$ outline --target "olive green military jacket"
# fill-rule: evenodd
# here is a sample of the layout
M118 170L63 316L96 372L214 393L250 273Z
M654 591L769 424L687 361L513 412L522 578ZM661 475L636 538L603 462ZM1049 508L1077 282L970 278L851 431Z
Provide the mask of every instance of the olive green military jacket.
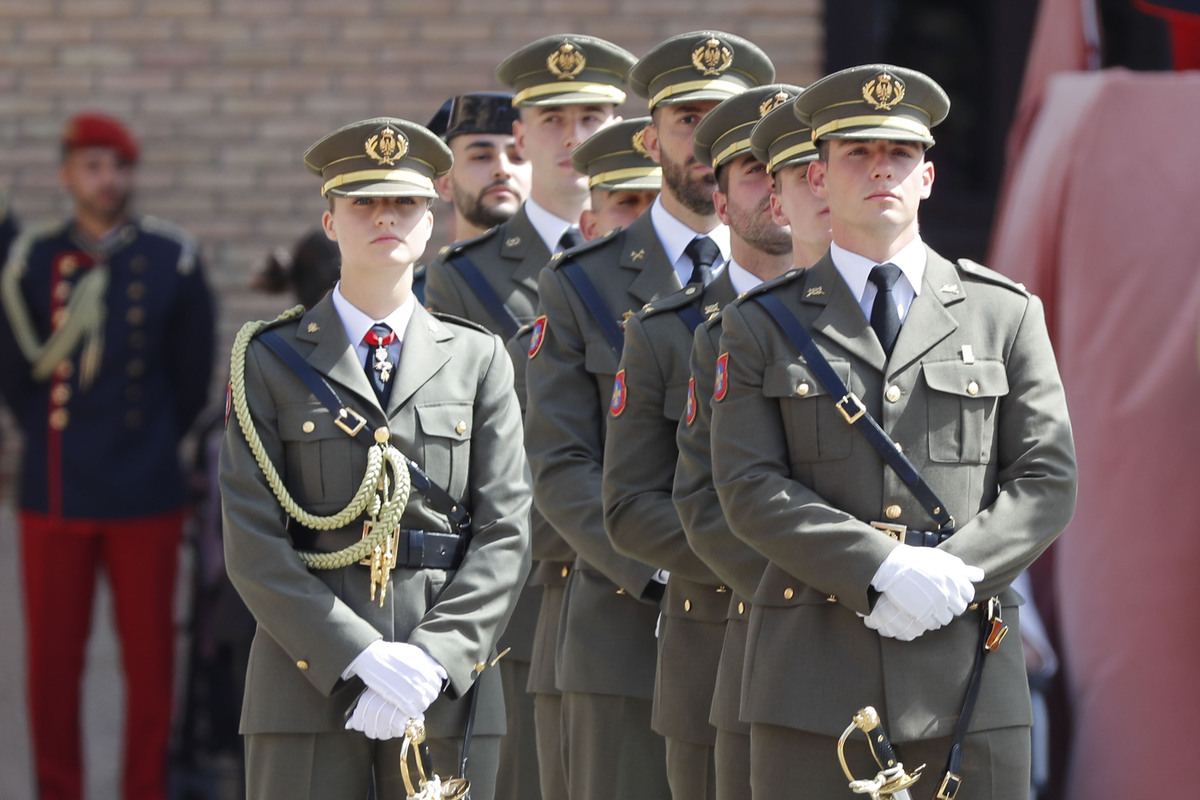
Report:
M492 315L451 260L460 254L470 259L515 317L519 325L530 323L536 318L538 274L550 259L550 252L530 221L523 205L514 216L477 237L457 242L442 249L426 269L425 304L430 308L474 321L503 336L501 324Z
M533 476L535 504L578 555L576 569L569 578L558 647L559 689L650 699L653 690L655 662L654 627L658 611L653 588L649 589L656 568L616 553L605 532L601 497L602 467L606 421L619 357L561 268L567 259L555 259L539 278L539 294L544 323L535 333L526 375L527 390L526 444ZM618 323L648 302L683 288L662 248L647 212L631 225L571 251L569 257L586 273Z
M431 736L461 736L463 704L453 704L477 679L476 665L487 662L529 570L528 528L530 496L511 362L500 340L473 324L435 316L418 306L406 331L387 409L381 408L329 296L302 316L272 328L326 379L345 402L366 417L368 429L389 428L393 445L422 466L431 479L467 506L473 517L473 537L458 571L394 568L382 607L369 597L368 568L357 564L334 570L308 570L295 552L297 546L331 553L360 539L361 522L320 534L291 523L263 476L236 420L229 421L220 460L226 566L232 581L259 624L249 660L242 720L243 733L341 731L344 711L363 687L361 680L339 678L353 659L373 640L405 641L424 648L449 674L448 689L426 714ZM342 430L291 369L256 338L246 354L245 395L266 455L299 505L313 514L332 515L346 506L362 480L368 447ZM449 522L414 489L402 518L403 528L450 532ZM477 733L503 733L503 703L481 703ZM480 681L492 680L499 695L498 672L486 669Z
M999 595L1012 634L988 659L971 728L979 731L1032 722L1016 606L1021 600L1008 586L1061 532L1073 513L1077 474L1066 403L1040 301L1006 278L969 262L952 264L929 249L923 282L888 360L859 306L827 255L815 265L759 287L725 309L712 424L714 481L731 530L771 561L753 599L742 707L743 718L837 737L855 711L870 703L879 709L893 739L900 741L949 736L957 720L977 647L980 612L970 610L946 626L908 643L879 636L858 617L872 610L871 578L897 542L867 524L876 519L930 531L937 527L894 472L843 418L796 349L753 297L770 291L795 313L839 375L911 460L957 521L957 532L941 547L986 572L975 598Z
M604 458L603 493L606 529L617 551L670 572L658 632L658 659L652 719L653 729L664 736L711 746L715 741L715 730L708 722L729 601L728 587L691 551L670 494L677 460L676 429L688 406L689 360L693 337L692 328L680 313L685 308L699 321L735 297L727 268L707 288L694 284L650 304L625 322L625 342L610 408Z

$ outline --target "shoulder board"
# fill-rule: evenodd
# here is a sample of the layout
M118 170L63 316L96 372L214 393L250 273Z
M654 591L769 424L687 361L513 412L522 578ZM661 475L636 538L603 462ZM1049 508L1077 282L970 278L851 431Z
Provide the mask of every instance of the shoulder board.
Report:
M554 254L549 261L549 266L553 269L571 260L576 260L579 256L609 245L623 229L615 229L589 242L584 243L564 252Z
M303 305L296 305L282 312L274 319L267 321L248 321L242 326L242 330L249 327L258 327L254 335L256 336L268 330L280 327L286 323L298 321L300 317L304 314L306 310Z
M733 302L740 304L746 299L761 293L769 291L798 279L802 279L806 271L803 269L792 269L780 276L760 284L739 295Z
M459 253L475 245L486 241L493 237L503 227L503 223L491 228L479 235L455 242L440 249L438 253L438 257L443 258Z
M188 274L195 268L198 246L193 236L176 224L153 216L143 216L138 221L139 226L143 231L175 241L180 247L180 254L177 264L178 271L182 274Z
M637 315L642 319L665 311L669 311L677 309L695 302L703 294L698 284L691 284L678 291L647 303Z
M969 259L961 258L956 263L956 267L963 276L1000 286L1027 296L1031 294L1023 284L1015 281L1000 273L985 267L978 263Z
M486 327L473 321L460 317L446 313L431 310L429 313L438 320L455 325L478 331L490 337L494 334Z

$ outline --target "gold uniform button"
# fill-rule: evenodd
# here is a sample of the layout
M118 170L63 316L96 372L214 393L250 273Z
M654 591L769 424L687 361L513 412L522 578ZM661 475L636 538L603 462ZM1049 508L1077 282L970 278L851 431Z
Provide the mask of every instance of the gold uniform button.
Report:
M374 438L377 443L383 444L389 441L391 434L390 429L386 426L381 426L374 431Z
M885 512L885 516L889 519L896 519L901 516L902 510L900 506L894 504L886 507Z
M71 391L67 385L61 384L57 384L51 392L51 401L57 405L63 405L67 403L70 398Z
M127 287L126 294L129 299L133 301L139 301L145 296L146 288L144 283L137 281L133 282Z
M72 285L64 281L56 284L53 293L54 299L60 302L65 302L70 296L72 289Z
M485 662L477 662L474 666L474 670L477 674L482 672L486 669L487 665Z
M297 668L302 671L306 671L309 667L309 663L305 660L298 660L296 663Z
M692 605L690 599L685 599L683 606L686 612L690 612Z
M972 396L974 396L978 394L980 388L978 383L973 380L968 383L967 389L967 393Z
M48 422L51 428L58 431L65 429L69 420L68 412L62 408L58 408L50 413Z
M68 380L72 377L74 369L73 364L68 361L64 361L57 366L55 370L55 377L60 380Z
M899 401L902 395L902 393L899 387L895 385L892 385L887 388L885 395L886 399L890 402L895 403Z
M134 326L141 325L145 319L145 309L139 306L129 308L126 314L126 320L129 324Z
M570 570L569 566L563 566L561 569L561 577L566 578L568 575Z
M783 596L785 600L791 600L794 596L794 591L790 586L783 591Z
M310 420L306 420L302 425L302 429L304 433L312 433L315 429L315 423Z
M456 432L460 435L464 434L466 432L467 428L465 421L460 420L457 424L455 428Z
M745 610L745 606L744 602L739 602L737 606L737 613L740 615L744 614Z
M64 276L71 276L76 270L78 266L78 263L74 257L68 256L60 260L59 269L60 274Z
M809 392L811 387L807 382L802 382L797 386L796 391L797 395L802 396L806 396Z
M126 369L128 376L135 379L141 377L145 372L145 362L139 359L132 359L127 365Z

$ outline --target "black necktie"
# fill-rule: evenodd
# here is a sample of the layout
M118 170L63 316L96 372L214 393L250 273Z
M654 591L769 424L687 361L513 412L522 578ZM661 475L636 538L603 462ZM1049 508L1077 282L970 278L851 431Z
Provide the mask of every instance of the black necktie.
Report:
M707 286L712 281L712 265L722 256L717 244L707 236L696 236L684 249L684 253L693 261L693 271L688 283L700 283Z
M571 226L566 229L560 237L558 242L558 246L561 251L565 251L584 243L584 239L578 228Z
M369 346L369 350L365 367L367 376L382 406L386 408L392 385L392 373L396 365L390 358L389 346L395 343L398 337L387 324L379 323L372 326L362 340Z
M868 278L878 289L872 308L870 322L886 354L890 357L896 339L900 329L901 323L892 289L902 273L898 266L889 263L873 267Z

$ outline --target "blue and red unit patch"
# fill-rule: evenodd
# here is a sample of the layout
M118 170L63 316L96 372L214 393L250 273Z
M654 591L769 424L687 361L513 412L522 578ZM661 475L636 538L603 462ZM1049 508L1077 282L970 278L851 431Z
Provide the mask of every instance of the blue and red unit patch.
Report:
M688 386L687 399L685 407L685 418L688 425L693 424L697 413L697 405L695 389L695 377L689 377Z
M714 385L714 391L713 396L715 401L722 401L726 394L728 389L728 353L723 353L717 358Z
M545 339L545 333L547 321L547 317L544 314L536 319L532 329L529 347L529 358L536 356L543 344Z
M616 373L610 405L610 412L613 417L617 417L624 411L627 397L625 377L625 370L621 369Z

